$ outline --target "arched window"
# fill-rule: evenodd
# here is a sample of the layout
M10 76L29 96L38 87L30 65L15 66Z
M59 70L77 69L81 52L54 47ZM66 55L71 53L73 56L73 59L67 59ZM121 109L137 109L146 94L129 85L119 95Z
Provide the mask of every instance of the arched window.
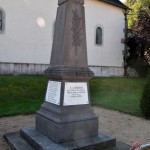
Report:
M0 28L1 32L3 28L3 15L1 9L0 11Z
M4 23L5 19L4 21L5 17L5 13L1 7L0 9L0 32L1 34L4 30Z
M102 28L98 27L96 29L96 44L98 45L102 45Z

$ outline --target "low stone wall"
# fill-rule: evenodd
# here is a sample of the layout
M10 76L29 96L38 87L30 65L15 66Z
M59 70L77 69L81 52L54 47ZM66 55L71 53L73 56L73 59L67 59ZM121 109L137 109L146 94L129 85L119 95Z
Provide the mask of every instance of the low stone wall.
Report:
M29 64L23 63L25 64L17 63L0 63L0 75L42 75L44 70L50 65L48 64ZM103 66L89 66L90 69L94 72L95 76L97 76L112 77L110 76L116 77L114 76L119 77L117 76L122 77L124 74L124 69L121 67L111 67L105 66L107 67Z
M50 65L46 64L30 64L22 63L24 64L18 63L0 63L0 74L3 75L24 75L22 74L29 75L35 75L39 74L39 75L43 74L43 71Z
M107 66L89 66L89 68L93 71L95 76L110 77L123 77L124 75L124 68L123 67L119 67Z

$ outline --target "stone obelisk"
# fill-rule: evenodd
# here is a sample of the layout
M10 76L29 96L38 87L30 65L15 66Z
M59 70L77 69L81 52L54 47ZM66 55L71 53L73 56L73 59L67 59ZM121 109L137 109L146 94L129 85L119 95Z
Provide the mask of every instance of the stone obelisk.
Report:
M98 119L93 112L91 108L90 102L89 87L88 83L90 78L93 77L93 73L87 66L87 51L86 42L85 21L85 17L83 3L84 5L84 0L59 0L58 3L59 6L57 12L54 35L52 51L51 55L51 59L49 68L45 70L45 74L47 75L49 80L46 95L45 100L39 111L37 112L36 119L36 129L47 136L52 140L57 143L72 141L85 138L93 137L98 135Z
M98 134L98 118L93 112L90 102L89 83L89 79L93 77L93 72L88 68L87 63L87 57L86 38L85 27L84 0L58 0L58 6L55 27L53 43L50 66L45 70L45 74L47 75L48 79L48 84L45 98L44 102L39 110L36 114L36 126L32 128L23 128L18 132L10 133L6 133L4 136L6 140L10 145L12 149L21 150L80 150L126 150L130 148L125 145L120 144L116 146L116 141L115 139L103 134Z

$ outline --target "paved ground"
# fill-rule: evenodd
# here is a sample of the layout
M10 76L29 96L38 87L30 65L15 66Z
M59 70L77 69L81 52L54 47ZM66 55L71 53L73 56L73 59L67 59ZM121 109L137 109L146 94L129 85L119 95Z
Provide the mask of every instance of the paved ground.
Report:
M99 117L99 131L109 135L116 138L116 139L124 142L128 144L130 144L134 142L136 140L140 140L143 144L148 143L150 143L150 120L145 120L145 119L129 115L115 111L105 109L97 107L93 107L95 112ZM10 117L0 118L0 150L10 150L6 142L4 141L3 136L6 132L10 132L17 131L21 128L26 127L30 127L34 126L35 122L35 115L28 115L24 116L20 115L21 116Z

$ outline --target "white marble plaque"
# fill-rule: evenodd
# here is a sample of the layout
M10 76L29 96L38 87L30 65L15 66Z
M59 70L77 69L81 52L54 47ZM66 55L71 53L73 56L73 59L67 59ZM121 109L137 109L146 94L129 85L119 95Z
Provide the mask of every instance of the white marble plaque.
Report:
M45 101L58 105L60 105L60 100L61 86L61 82L52 81L48 81L47 91L46 94Z
M88 92L87 83L85 82L66 82L65 85L64 101L63 105L66 106L72 105L76 105L89 104L88 96Z

